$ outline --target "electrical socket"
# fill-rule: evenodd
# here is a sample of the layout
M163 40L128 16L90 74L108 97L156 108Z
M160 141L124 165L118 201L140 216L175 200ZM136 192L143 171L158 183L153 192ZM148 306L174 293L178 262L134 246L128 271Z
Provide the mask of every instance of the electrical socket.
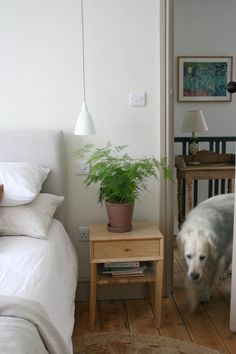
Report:
M79 240L82 241L89 241L89 230L88 226L81 226L78 228L79 232Z
M90 170L90 166L87 162L86 160L78 159L80 160L76 160L75 163L76 175L84 175L88 174Z

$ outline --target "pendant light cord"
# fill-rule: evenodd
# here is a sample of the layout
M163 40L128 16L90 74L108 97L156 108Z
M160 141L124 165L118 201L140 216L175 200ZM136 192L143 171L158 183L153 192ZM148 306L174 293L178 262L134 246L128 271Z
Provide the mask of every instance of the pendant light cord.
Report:
M83 99L84 103L86 101L85 92L85 59L84 42L84 19L83 4L83 0L81 0L81 26L82 44L82 70L83 88Z

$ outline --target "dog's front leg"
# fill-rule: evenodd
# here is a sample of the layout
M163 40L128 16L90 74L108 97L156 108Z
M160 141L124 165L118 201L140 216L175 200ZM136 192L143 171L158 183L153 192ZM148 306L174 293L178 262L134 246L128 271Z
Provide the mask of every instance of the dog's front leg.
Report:
M200 292L199 293L199 301L202 302L206 302L210 300L211 294L211 286L208 285L210 284L205 284L202 288Z
M195 284L187 278L185 278L185 287L187 291L186 292L188 303L188 309L190 313L193 313L195 310L198 304L199 300L199 285L197 284Z
M207 268L207 273L204 280L201 285L201 289L199 293L199 301L202 302L206 302L210 300L212 288L214 284L216 276L217 270L217 264L218 260L216 260L216 262L211 263L211 266Z
M226 278L229 274L231 274L230 266L232 262L232 245L231 245L224 254L224 257L223 255L222 260L223 264L222 269L220 273L220 280L222 280Z

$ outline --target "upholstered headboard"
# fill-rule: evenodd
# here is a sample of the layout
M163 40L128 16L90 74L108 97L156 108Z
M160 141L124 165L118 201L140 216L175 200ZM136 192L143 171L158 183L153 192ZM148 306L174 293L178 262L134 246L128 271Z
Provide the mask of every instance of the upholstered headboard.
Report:
M0 130L0 161L21 162L30 162L35 163L41 166L50 168L50 174L43 186L43 192L45 192L65 196L64 160L63 137L62 131L42 130L38 131L34 130ZM64 222L64 217L63 206L57 214L57 218Z

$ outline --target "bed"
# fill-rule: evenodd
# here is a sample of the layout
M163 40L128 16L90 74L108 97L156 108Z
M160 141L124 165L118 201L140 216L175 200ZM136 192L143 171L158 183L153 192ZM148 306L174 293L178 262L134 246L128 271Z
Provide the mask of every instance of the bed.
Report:
M0 210L0 321L0 353L16 354L73 354L71 338L74 324L74 303L77 280L77 255L70 239L63 226L64 218L64 210L61 196L65 196L64 181L63 148L63 135L61 131L19 131L5 130L0 132L0 170L14 164L22 166L21 162L43 167L48 174L42 185L42 189L33 200L27 203L12 206L4 203L2 198ZM48 224L46 228L41 220L41 212ZM48 210L53 214L48 216Z

